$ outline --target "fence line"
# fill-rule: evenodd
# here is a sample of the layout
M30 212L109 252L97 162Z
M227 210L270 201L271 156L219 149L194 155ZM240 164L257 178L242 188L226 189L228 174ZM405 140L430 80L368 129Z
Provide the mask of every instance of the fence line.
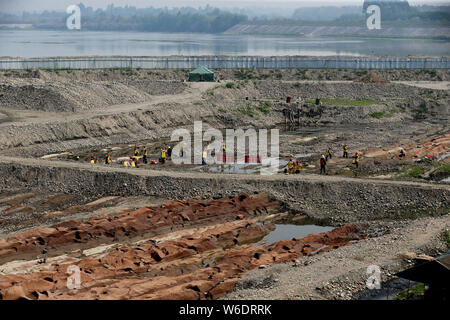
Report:
M298 68L311 69L315 68L326 69L450 69L449 57L323 57L311 57L293 56L271 57L239 56L234 57L228 56L206 56L196 57L192 56L188 57L171 56L169 57L96 57L88 58L84 57L64 58L33 58L29 59L13 58L6 58L0 59L0 70L29 69L97 69L120 68L165 69L175 69L180 68L191 69L202 65L212 69L232 68L255 69L283 69Z

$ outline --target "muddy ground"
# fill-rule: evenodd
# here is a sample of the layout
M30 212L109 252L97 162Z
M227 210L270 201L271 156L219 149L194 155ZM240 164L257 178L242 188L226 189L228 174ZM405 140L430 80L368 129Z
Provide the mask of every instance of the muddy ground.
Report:
M449 71L443 70L338 70L215 70L218 83L186 83L188 70L116 70L36 70L0 72L0 297L6 299L215 299L219 298L356 299L365 289L365 268L372 264L381 265L385 282L395 278L394 274L428 255L433 257L447 251L450 205ZM192 129L193 121L201 121L208 127L224 130L230 128L280 129L280 165L278 175L261 176L261 164L179 165L158 163L161 145L176 146L169 136L175 128ZM151 164L140 164L139 168L124 167L123 161L132 154L135 145L148 147ZM67 268L72 264L82 271L82 287L76 291L66 288ZM282 172L289 158L299 159L303 170L297 175L286 175ZM319 159L328 147L334 156L327 161L327 174L319 174ZM343 144L349 144L350 159L341 157ZM111 153L112 164L103 165L105 153ZM361 157L357 168L352 157L356 151ZM99 164L89 164L91 153L99 159ZM293 231L279 238L282 228ZM399 158L400 148L405 149L406 157ZM264 243L267 236L279 241ZM291 112L299 118L285 117ZM302 228L313 230L305 235ZM320 226L329 227L321 233Z

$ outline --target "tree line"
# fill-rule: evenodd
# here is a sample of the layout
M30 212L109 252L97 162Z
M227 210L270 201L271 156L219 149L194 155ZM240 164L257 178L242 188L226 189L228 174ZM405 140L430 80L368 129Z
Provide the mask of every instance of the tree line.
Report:
M383 25L400 26L450 26L450 6L428 6L412 7L405 1L365 0L363 6L326 6L314 8L301 8L294 11L291 17L275 17L255 16L250 20L246 14L214 8L208 5L204 7L194 8L190 7L172 8L138 8L131 6L117 7L110 5L104 9L94 9L81 3L77 6L81 8L81 25L83 30L112 31L180 32L221 33L237 24L249 23L254 24L302 25L321 26L365 26L365 9L372 4L380 5ZM22 12L22 15L0 14L0 24L32 24L35 29L66 29L66 20L68 16L66 12L48 11L37 13Z

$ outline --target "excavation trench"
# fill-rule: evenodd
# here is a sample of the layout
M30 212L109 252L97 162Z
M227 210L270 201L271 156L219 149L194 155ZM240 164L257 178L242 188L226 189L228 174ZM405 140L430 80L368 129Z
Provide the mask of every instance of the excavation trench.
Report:
M48 228L38 228L7 239L0 239L0 257L2 261L0 268L0 297L6 299L216 299L231 291L241 275L250 270L270 264L288 262L303 256L316 254L343 246L363 238L357 225L349 225L324 232L263 244L259 242L273 232L274 225L293 220L289 213L280 213L280 203L268 199L266 195L252 195L242 194L236 197L210 200L169 201L158 207L147 207L112 217L96 217L85 222L73 221ZM81 287L75 290L67 289L68 266L75 266L80 269Z

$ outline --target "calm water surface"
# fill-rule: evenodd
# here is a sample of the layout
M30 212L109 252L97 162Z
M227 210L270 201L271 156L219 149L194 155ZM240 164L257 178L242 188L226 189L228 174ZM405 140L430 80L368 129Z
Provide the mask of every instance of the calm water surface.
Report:
M450 54L450 41L425 40L371 39L343 38L310 38L290 36L236 35L181 33L110 32L82 31L51 31L29 30L0 30L0 56L29 57L70 56L103 56L118 55L141 56L200 55L249 55L272 56L297 55L327 56L332 55L349 55L353 56L368 55L387 55L396 56L419 55L445 56Z

